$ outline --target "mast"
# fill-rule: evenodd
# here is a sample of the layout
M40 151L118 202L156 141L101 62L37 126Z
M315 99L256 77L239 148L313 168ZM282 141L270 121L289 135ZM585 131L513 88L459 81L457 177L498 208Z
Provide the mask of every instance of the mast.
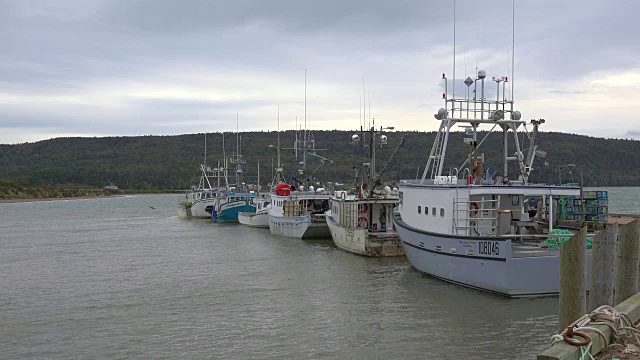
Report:
M237 117L236 119L237 123L236 136L236 155L239 155L239 120L238 111L237 113Z
M513 107L514 91L514 76L515 60L514 56L515 52L515 0L512 0L512 48L511 55L512 59L511 64L511 95L512 105Z
M216 206L215 208L216 212L219 211L220 207L221 190L220 189L220 163L218 160L217 165L217 172L216 170L217 176L217 191L216 202ZM224 142L224 132L223 134L223 144Z
M306 69L305 67L304 80L304 131L303 144L304 148L303 155L303 172L307 173L306 172L306 158L307 138L307 107L306 109L307 103L307 90L306 88L307 84Z
M456 69L456 1L454 0L453 3L453 70L452 93L452 98L455 99L455 91ZM455 116L455 102L453 102L452 105L452 115Z
M279 118L279 106L278 104L277 123L277 128L278 132L277 137L277 162L278 170L281 166L280 149L280 137Z
M206 142L207 134L205 130L204 137L204 162L203 162L205 170L206 172L206 168L207 150L207 140ZM206 177L206 173L205 171L205 175Z
M228 177L227 175L228 171L227 172L228 166L228 162L227 164L228 159L226 157L225 141L224 132L222 134L223 154L224 162L223 161L224 170L224 174L225 182L227 189L228 190L229 190Z

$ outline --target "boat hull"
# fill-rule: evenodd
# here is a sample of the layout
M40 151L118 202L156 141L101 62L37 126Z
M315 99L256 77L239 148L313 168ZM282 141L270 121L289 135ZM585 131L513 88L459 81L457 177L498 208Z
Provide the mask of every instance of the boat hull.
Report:
M287 237L302 239L327 239L332 237L326 222L321 222L313 221L310 215L291 217L280 217L269 215L269 229L272 234Z
M422 272L449 282L510 297L554 296L558 294L560 285L559 277L560 269L559 250L532 249L524 251L513 245L511 239L465 237L431 233L411 227L403 222L399 213L394 213L394 221L407 257L413 267ZM587 268L590 268L591 256L587 255Z
M178 213L179 217L187 218L191 218L210 219L212 214L212 209L215 205L215 199L206 199L204 200L199 200L192 202L184 202L179 205L178 209Z
M269 228L269 215L266 213L257 214L254 212L238 212L238 220L240 224L245 225L250 227L265 228Z
M220 206L221 210L215 214L215 217L212 217L213 221L218 222L238 222L238 214L241 212L255 212L255 206L250 204L246 201L239 201L241 202L229 203L223 204Z
M331 211L326 212L326 218L330 231L333 242L337 247L346 251L361 255L373 257L400 256L404 256L404 249L401 243L397 232L391 230L384 232L371 232L365 228L349 228L339 225L331 215Z

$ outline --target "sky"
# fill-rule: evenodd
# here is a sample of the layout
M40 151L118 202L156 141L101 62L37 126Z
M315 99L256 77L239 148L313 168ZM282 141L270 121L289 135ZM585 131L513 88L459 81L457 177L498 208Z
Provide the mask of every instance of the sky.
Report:
M442 106L443 73L453 80L454 3L450 0L333 0L315 1L293 0L122 0L0 0L0 144L23 143L65 136L110 136L165 135L224 131L277 130L278 105L281 129L292 129L305 123L305 72L306 68L306 120L308 129L357 129L360 123L363 97L377 125L395 126L397 130L434 131L439 125L432 115ZM590 1L582 0L515 0L515 67L511 78L512 24L512 0L456 0L456 87L461 91L463 78L474 75L477 66L490 76L510 76L516 106L525 119L546 118L542 131L557 131L612 138L640 138L640 32L637 27L640 2L633 0Z

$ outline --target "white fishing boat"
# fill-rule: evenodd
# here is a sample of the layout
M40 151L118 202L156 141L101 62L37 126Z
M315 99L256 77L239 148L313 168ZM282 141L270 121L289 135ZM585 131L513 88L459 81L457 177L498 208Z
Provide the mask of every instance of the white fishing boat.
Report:
M209 168L202 164L200 167L201 176L198 185L194 185L191 190L185 191L185 196L184 200L180 201L178 208L178 213L180 217L187 218L193 218L210 219L217 200L218 189L211 186L211 179L217 176L216 171Z
M444 106L435 115L440 125L421 179L401 180L400 185L400 201L398 210L394 215L394 222L407 256L413 267L429 275L454 283L511 297L555 295L559 292L559 250L539 248L538 244L550 233L554 225L553 206L549 206L548 224L530 217L528 201L531 197L541 197L546 204L551 204L561 196L580 196L581 188L530 183L530 178L536 156L547 156L534 144L538 129L545 119L524 121L519 111L515 110L513 98L508 99L504 84L508 82L508 77L492 77L496 91L494 99L485 98L486 73L480 69L474 79L465 79L467 97L449 97L447 78L443 73L445 92L443 96ZM445 163L452 127L457 124L463 128L468 149L466 159L459 159L463 165L446 170ZM497 128L502 138L501 146L496 152L501 153L500 172L490 166L485 173L485 154L481 152L484 141ZM526 155L521 149L520 139L528 139L529 145ZM478 129L490 127L482 140L478 141ZM527 129L527 125L532 125L531 131L518 131ZM479 96L469 97L470 90ZM588 264L592 256L588 250Z
M250 227L265 228L269 228L269 215L268 211L270 206L270 194L263 194L263 196L259 196L255 197L252 201L253 206L255 206L255 211L243 212L238 212L238 220L240 224L245 225Z
M213 170L207 166L207 137L205 132L204 137L204 162L199 166L200 177L197 185L192 185L190 189L185 191L185 198L179 202L178 209L178 213L179 217L188 218L194 218L207 219L211 218L212 213L214 210L220 190L212 186L212 179L216 178L219 179L221 169L217 168Z
M260 187L258 184L258 194L257 197L253 199L253 204L255 207L255 211L242 212L238 213L238 219L239 223L250 227L269 228L269 218L270 198L275 189L275 185L282 182L282 174L283 170L281 165L280 156L280 141L279 118L279 105L278 108L277 124L278 128L277 146L274 147L277 149L277 167L272 175L270 190L270 193L263 194L259 193ZM260 165L258 162L258 183L260 180ZM268 147L274 148L273 144Z
M313 175L326 163L333 162L315 153L320 149L315 149L315 142L311 136L305 134L302 140L298 140L297 135L294 142L295 148L294 153L302 153L302 163L303 168L298 170L299 179L293 178L299 186L295 188L285 183L278 183L270 197L270 204L268 208L270 232L275 235L303 239L329 239L331 235L324 214L329 208L330 192L321 187L316 190L312 184L316 183ZM308 156L319 158L322 163L309 175L304 174ZM297 148L300 143L302 148Z
M370 148L370 162L363 164L362 179L357 171L355 182L357 191L351 194L346 191L336 191L330 200L330 209L325 212L326 218L334 244L339 248L356 254L368 256L404 256L404 250L400 242L399 237L393 226L393 210L398 204L399 198L397 189L392 190L388 185L376 191L375 187L380 183L381 177L391 160L393 155L379 174L376 171L376 148L387 143L387 136L382 134L382 128L376 132L372 126L369 132L362 132L362 136L354 135L351 141ZM405 142L404 137L398 148Z
M302 187L297 190L292 190L291 186L287 184L281 183L276 186L275 193L271 195L271 201L268 209L269 217L269 226L271 234L302 239L327 239L331 237L324 213L328 209L329 205L330 194L322 188L317 191L311 185L305 192Z
M327 239L331 237L324 214L329 208L330 193L321 187L315 190L313 184L318 185L314 177L315 173L326 163L332 163L332 161L317 154L317 152L325 149L316 149L314 136L306 129L306 69L305 71L305 128L299 139L297 130L293 150L297 160L300 153L302 158L301 164L303 168L298 170L299 179L293 178L298 185L297 189L285 183L278 183L275 187L275 191L271 195L270 205L268 210L269 216L269 229L272 234L288 237L303 239ZM306 173L307 157L314 157L320 160L320 165L310 174Z

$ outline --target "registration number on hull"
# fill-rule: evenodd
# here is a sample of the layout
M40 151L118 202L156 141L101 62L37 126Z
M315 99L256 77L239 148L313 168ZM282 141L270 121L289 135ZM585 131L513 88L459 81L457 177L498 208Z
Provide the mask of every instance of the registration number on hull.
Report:
M479 241L478 244L478 252L479 254L488 255L492 255L496 256L500 254L499 243L500 242L494 241Z

